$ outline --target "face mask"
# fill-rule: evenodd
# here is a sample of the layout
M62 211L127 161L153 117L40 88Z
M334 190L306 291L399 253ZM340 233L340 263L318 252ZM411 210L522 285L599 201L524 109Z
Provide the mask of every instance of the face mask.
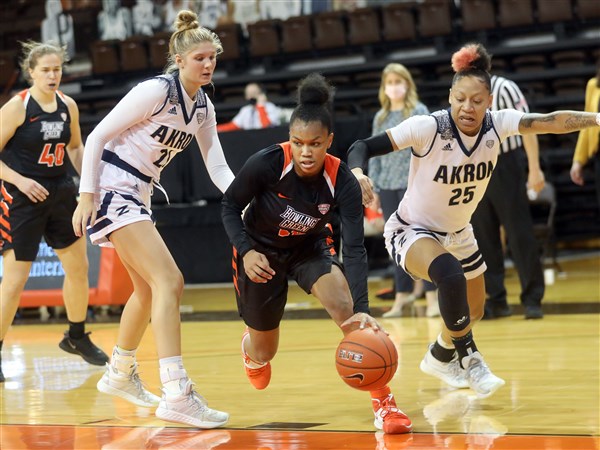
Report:
M385 88L385 94L392 100L403 100L406 94L406 88L404 84L398 84L396 85L386 85Z

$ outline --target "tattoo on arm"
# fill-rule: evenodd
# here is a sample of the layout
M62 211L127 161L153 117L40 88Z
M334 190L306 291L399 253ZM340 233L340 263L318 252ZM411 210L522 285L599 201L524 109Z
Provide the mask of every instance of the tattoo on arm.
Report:
M565 129L568 130L582 130L580 129L591 127L596 125L596 121L594 117L590 117L588 114L576 113L574 112L569 114L571 115L565 120Z
M531 113L525 115L522 119L521 123L524 128L532 128L535 123L550 122L554 122L556 118L552 115L544 115Z
M525 129L531 129L536 130L533 132L542 133L546 132L555 133L567 133L595 126L597 125L595 115L590 113L574 111L558 111L547 114L527 113L521 120L521 126Z

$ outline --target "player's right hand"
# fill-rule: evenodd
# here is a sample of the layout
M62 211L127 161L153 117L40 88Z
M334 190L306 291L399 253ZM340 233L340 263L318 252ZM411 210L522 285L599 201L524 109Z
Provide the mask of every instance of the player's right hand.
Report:
M96 210L94 202L94 195L91 193L81 193L79 202L72 219L73 229L76 236L80 237L85 235L87 224L94 224L96 219Z
M36 181L30 178L22 177L16 185L16 187L34 203L41 202L45 200L48 197L49 193L46 188Z
M267 283L275 275L275 271L271 268L268 260L265 255L255 250L250 250L244 255L243 260L245 273L251 281L258 283Z

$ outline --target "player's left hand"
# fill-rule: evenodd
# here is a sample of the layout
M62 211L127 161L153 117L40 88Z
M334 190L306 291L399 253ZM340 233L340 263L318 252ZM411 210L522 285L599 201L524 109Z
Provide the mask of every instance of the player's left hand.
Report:
M344 333L347 333L356 329L364 329L368 327L372 328L377 331L381 331L387 334L389 334L375 319L368 314L364 313L356 313L349 318L341 324L341 328Z

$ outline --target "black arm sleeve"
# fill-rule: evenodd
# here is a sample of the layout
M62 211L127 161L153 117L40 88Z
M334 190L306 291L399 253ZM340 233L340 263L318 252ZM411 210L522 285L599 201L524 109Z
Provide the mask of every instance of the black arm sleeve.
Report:
M349 148L347 156L347 163L350 169L361 167L365 172L368 159L374 156L382 155L393 151L393 145L389 137L386 132L381 133L363 140L357 140Z
M341 221L342 249L345 275L349 285L354 304L354 313L364 312L370 315L368 295L368 266L366 250L364 244L364 216L361 190L358 182L347 166L342 163L338 177L337 185L340 190L336 195Z
M222 207L221 214L224 227L230 241L237 251L242 256L253 248L247 235L242 217L242 213L244 209L252 200L256 196L268 185L268 180L277 175L272 173L277 169L265 155L265 150L262 150L250 157L246 162L225 193L222 202Z

